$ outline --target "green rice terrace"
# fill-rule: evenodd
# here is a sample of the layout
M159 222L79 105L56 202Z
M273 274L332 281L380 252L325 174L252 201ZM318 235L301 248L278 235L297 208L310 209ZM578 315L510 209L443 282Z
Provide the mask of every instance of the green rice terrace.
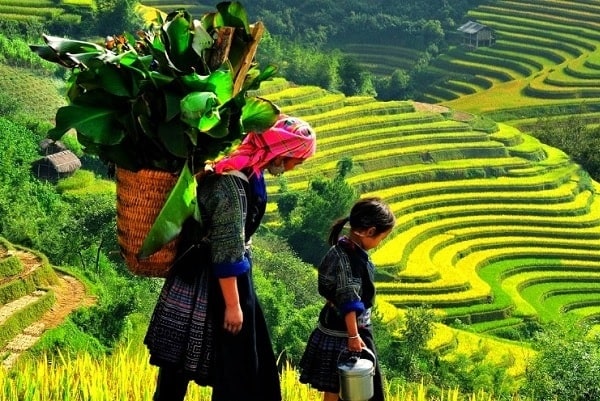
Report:
M0 17L4 20L14 20L22 22L38 22L57 21L74 24L81 23L81 13L85 10L89 11L94 7L94 0L60 0L56 1L52 0L0 0Z
M379 195L392 205L398 220L397 228L372 255L379 271L378 282L379 299L400 309L423 305L434 308L444 323L464 322L477 332L510 337L511 331L531 320L550 321L563 313L597 326L600 311L600 198L596 193L600 186L562 152L546 145L510 126L501 123L487 131L478 130L468 122L455 119L451 110L445 113L422 111L421 104L408 101L379 102L367 97L346 98L315 87L294 87L282 79L260 89L263 95L279 104L284 112L303 117L318 131L318 153L299 169L285 175L290 189L303 189L314 174L332 175L341 157L353 158L354 169L347 179L364 196ZM277 182L273 178L269 183L272 201L277 197ZM276 224L276 205L271 202L269 224Z
M0 355L3 366L10 366L21 352L33 343L46 328L47 324L42 318L56 302L56 297L54 288L59 282L58 276L44 256L23 248L17 247L0 238Z
M526 127L542 115L568 116L577 113L590 124L599 125L598 112L600 108L600 54L598 48L600 41L600 2L577 0L568 2L555 0L520 1L516 0L497 0L470 10L466 18L487 26L493 30L496 40L492 46L481 46L472 50L458 46L435 61L430 71L440 78L425 91L424 101L446 105L454 109L485 116L520 127Z

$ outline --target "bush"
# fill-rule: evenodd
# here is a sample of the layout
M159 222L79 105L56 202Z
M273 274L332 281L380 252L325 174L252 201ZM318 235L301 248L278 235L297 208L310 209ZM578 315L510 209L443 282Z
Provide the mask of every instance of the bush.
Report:
M562 325L555 324L547 326L545 331L538 335L535 343L538 353L526 372L526 383L523 388L524 393L533 399L541 401L590 401L600 399L600 340L597 336L591 337L589 328L578 324L566 323Z

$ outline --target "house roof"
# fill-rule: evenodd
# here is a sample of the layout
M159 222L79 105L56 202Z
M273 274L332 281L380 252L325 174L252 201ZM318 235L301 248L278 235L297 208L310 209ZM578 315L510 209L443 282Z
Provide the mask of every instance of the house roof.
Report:
M60 141L55 141L49 138L44 138L39 142L39 146L42 151L44 151L50 147L53 146L57 149L63 150L67 149L65 145Z
M476 33L484 29L491 29L485 25L472 21L468 21L468 22L460 26L457 30L465 33L472 34Z
M63 151L48 155L44 158L55 168L57 172L62 173L74 172L81 167L81 161L74 153L69 150Z

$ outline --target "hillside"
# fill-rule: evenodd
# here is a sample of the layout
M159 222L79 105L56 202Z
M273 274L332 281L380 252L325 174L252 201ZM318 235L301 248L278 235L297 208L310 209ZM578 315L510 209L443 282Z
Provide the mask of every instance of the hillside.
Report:
M473 49L457 46L433 62L429 72L436 77L425 91L425 101L443 104L455 109L488 116L496 120L525 128L542 115L567 116L578 114L582 120L597 125L600 100L600 67L598 52L600 42L598 14L600 10L600 3L581 0L566 2L551 0L521 1L516 0L496 0L472 9L467 13L467 18L492 28L496 39L493 47L483 46Z
M391 204L398 218L398 226L383 245L373 253L373 259L380 269L378 286L381 299L401 308L424 305L434 308L446 323L462 322L479 332L514 338L531 321L550 321L566 313L594 325L600 309L599 263L600 259L600 197L596 194L600 186L558 149L552 148L508 125L500 124L488 132L476 128L476 119L465 121L455 119L451 110L446 113L419 111L411 101L381 102L366 97L347 98L313 87L295 87L282 80L264 87L262 94L280 105L284 112L304 117L318 132L318 153L299 170L286 174L289 188L304 189L310 177L320 174L332 175L339 159L345 156L353 159L355 168L347 180L364 195L379 195ZM269 217L274 225L276 206L271 202ZM272 200L276 199L276 182L270 181Z
M20 354L35 344L46 331L57 326L76 308L92 302L92 298L86 295L83 284L71 276L53 270L46 258L34 251L13 245L0 237L0 358L3 367L10 368L16 361Z

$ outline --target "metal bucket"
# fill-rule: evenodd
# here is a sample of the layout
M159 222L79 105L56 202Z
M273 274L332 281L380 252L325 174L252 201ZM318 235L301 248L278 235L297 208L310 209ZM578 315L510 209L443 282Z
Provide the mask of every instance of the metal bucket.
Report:
M351 353L347 350L343 350L338 357L338 368L340 387L339 397L344 401L368 401L374 394L373 378L375 374L375 370L376 358L373 352L367 348L363 348L360 354L355 353ZM363 355L367 355L370 359L362 358Z

